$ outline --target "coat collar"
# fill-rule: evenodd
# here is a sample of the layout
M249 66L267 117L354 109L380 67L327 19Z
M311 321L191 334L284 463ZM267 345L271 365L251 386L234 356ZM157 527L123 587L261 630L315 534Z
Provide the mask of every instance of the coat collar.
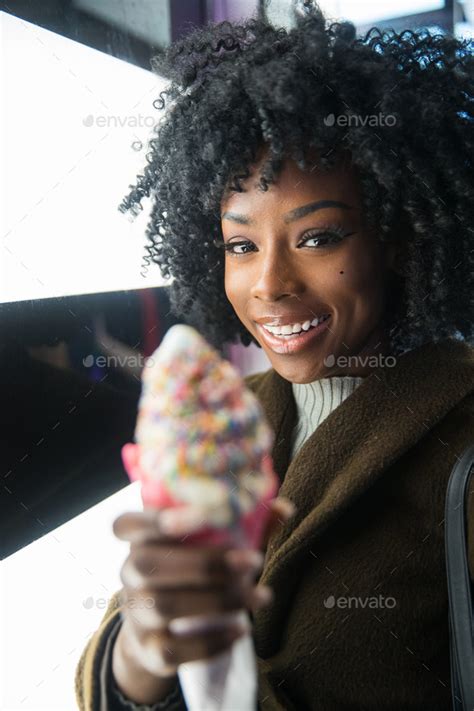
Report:
M279 494L286 496L296 504L297 512L291 521L276 530L268 543L265 566L261 581L270 584L284 564L310 545L365 489L374 484L384 471L436 425L453 407L474 390L474 349L464 342L449 338L437 343L429 343L399 356L393 367L379 367L373 370L352 394L335 409L330 414L309 437L290 463L291 437L296 420L296 405L290 383L271 368L262 375L256 391L275 436L272 454L275 469L282 482Z

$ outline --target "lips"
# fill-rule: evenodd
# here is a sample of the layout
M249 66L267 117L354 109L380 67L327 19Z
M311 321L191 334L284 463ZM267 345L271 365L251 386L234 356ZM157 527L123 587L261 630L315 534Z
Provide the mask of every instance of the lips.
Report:
M315 317L319 318L331 312L326 306L314 308L310 313L287 312L283 314L278 314L263 316L253 319L257 324L275 327L281 327L285 325L293 325L297 323L301 324L307 321L313 321Z
M317 326L288 338L271 335L261 324L257 324L257 328L261 335L262 339L273 352L283 355L289 355L297 353L305 349L310 347L312 343L319 340L327 330L331 320L331 316L327 319Z

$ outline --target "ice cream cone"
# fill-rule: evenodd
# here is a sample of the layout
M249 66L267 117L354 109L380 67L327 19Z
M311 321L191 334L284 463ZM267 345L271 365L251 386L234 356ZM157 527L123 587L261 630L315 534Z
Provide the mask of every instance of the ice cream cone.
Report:
M152 368L142 373L142 390L135 433L136 444L128 443L122 447L122 461L131 481L140 480L144 508L183 510L195 506L202 520L186 538L186 545L208 544L259 549L270 513L269 503L277 494L279 483L270 454L274 436L253 393L247 389L240 375L232 365L220 357L195 330L188 326L179 325L171 328L160 346L151 357ZM253 711L256 704L256 665L248 614L243 610L220 616L220 624L228 624L238 619L249 625L249 632L236 640L228 651L210 659L183 664L177 670L188 709L192 711ZM196 624L209 625L211 617L187 618L172 621L182 634Z

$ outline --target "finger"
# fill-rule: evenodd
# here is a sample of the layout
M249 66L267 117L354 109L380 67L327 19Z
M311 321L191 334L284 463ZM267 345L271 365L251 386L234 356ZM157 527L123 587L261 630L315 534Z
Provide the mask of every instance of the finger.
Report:
M261 584L259 584L249 591L248 595L246 597L246 609L255 612L267 606L273 602L274 596L273 590L268 586Z
M153 540L159 542L164 541L175 540L164 532L160 524L160 512L150 509L137 512L126 512L115 519L113 523L113 532L115 536L121 540L128 541L131 543L140 543Z
M196 572L200 581L206 577L217 575L217 580L221 581L224 576L224 582L235 573L255 573L262 569L263 561L263 555L260 551L252 549L233 549L223 545L189 545L171 544L165 545L147 542L138 546L132 545L132 556L138 569L142 572L149 574L156 572L161 572L172 575L176 572L181 576L183 572L192 574Z
M168 622L167 618L161 615L157 605L156 595L156 591L142 589L135 592L129 589L125 589L122 598L121 603L122 613L125 618L129 618L133 623L134 630L141 636L146 630L164 631Z
M160 524L164 532L172 536L183 536L194 532L206 526L208 514L208 510L196 505L185 505L173 509L171 508L163 511L160 516Z
M160 511L152 508L146 508L142 511L124 513L113 521L113 533L120 539L135 543L139 543L149 540L177 540L184 541L186 536L206 526L206 511L200 507L194 506L183 506L172 509L168 509Z
M296 508L292 502L285 497L280 496L270 502L270 508L271 512L262 539L262 547L265 549L270 538L277 529L286 524L286 522L296 513Z
M275 514L279 515L282 519L287 520L293 516L296 512L296 507L292 501L286 497L280 496L270 501L270 507Z
M234 586L222 586L196 589L174 588L143 591L136 597L130 594L125 606L132 616L135 623L149 630L165 628L168 623L175 618L224 613L248 608L248 604L254 604L254 595L252 589L242 590Z
M234 582L236 584L246 573L250 576L255 574L261 564L259 558L255 556L254 551L249 551L247 565L242 557L239 570L235 570L225 557L226 549L215 546L204 547L200 546L170 546L156 545L148 543L132 549L120 572L121 580L125 586L132 588L204 587L224 585Z
M256 573L260 572L263 566L264 556L260 550L252 549L230 549L224 553L224 558L228 565L236 572L249 572Z
M170 632L161 634L152 634L142 643L145 653L147 668L154 673L162 675L172 675L176 673L177 666L184 663L200 659L209 659L216 655L221 653L230 647L234 641L247 632L247 628L235 624L216 630L194 634L178 635Z
M139 595L129 594L124 606L137 625L149 630L165 628L168 623L175 618L205 615L248 609L254 611L270 603L274 597L272 591L269 587L262 585L256 586L250 584L246 586L238 586L214 587L195 589L174 588L157 590L142 590Z

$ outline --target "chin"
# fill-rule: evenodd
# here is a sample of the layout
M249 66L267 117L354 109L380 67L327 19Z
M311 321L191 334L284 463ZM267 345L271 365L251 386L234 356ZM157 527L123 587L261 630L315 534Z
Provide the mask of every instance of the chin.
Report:
M308 372L296 363L292 364L288 363L287 364L279 363L275 363L272 359L271 363L274 370L278 372L279 375L288 381L295 384L304 384L312 382L324 376L324 375L319 368L317 372Z

